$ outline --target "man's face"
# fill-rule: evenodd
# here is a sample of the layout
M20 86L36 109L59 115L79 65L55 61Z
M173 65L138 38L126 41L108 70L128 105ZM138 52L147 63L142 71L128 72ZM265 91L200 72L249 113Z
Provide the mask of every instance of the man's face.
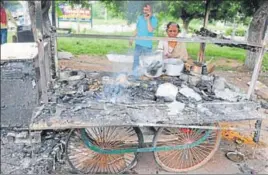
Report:
M150 11L151 13L151 7L148 5L144 7L143 10L144 15L147 16Z

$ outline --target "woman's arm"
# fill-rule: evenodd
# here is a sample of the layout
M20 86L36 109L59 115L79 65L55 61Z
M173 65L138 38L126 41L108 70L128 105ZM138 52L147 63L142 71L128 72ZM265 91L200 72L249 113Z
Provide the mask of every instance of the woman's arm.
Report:
M183 61L187 61L189 56L186 48L186 44L184 43L180 43L181 45L180 53L181 53L180 57Z

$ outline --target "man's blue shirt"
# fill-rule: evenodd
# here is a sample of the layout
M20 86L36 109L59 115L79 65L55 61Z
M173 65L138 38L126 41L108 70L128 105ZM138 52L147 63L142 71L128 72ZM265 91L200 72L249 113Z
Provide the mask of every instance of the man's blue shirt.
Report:
M152 37L153 36L153 32L150 32L148 31L147 22L143 15L142 15L138 17L137 26L136 25L137 31L137 36L143 37L142 36L148 37ZM152 48L152 39L151 41L147 40L136 40L136 44L142 46L150 48ZM151 24L154 29L156 29L157 25L157 18L154 16L153 15L150 19Z

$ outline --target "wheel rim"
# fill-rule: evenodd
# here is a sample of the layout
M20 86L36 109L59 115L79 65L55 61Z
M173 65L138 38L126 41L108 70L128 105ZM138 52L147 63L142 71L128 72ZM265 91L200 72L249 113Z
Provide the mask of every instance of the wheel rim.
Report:
M81 131L77 129L72 131L69 135L66 149L67 159L70 165L76 172L85 174L90 173L96 173L94 174L103 173L118 173L123 172L132 167L137 157L137 153L131 153L114 155L104 154L100 154L89 149L84 143L84 141L81 136ZM91 142L91 143L104 149L114 149L140 147L142 143L141 133L138 128L126 127L94 127L92 128L87 128L85 129L87 137Z
M157 163L164 169L168 171L175 172L184 172L193 170L198 168L205 164L212 157L216 151L219 145L221 136L220 132L217 130L213 130L210 134L206 141L192 148L187 148L185 149L168 151L154 152L154 156ZM182 129L174 128L160 128L156 134L153 143L154 146L167 146L178 145L189 144L193 143L203 137L207 130L201 129L196 129L180 128Z

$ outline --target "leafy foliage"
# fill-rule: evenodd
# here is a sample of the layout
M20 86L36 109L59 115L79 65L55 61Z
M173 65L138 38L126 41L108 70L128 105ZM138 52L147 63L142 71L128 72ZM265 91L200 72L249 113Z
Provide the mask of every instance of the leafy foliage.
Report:
M248 17L253 15L255 11L259 8L261 4L265 0L247 0L237 1L215 0L210 0L210 14L209 19L212 20L237 21L242 22L249 23L249 19ZM167 16L171 16L175 19L182 19L184 24L184 28L188 28L188 26L192 19L200 19L204 18L205 14L205 5L207 0L201 0L197 1L149 1L153 5L154 13L161 18L164 18L163 13ZM108 9L113 11L116 14L128 20L129 23L134 22L137 17L140 13L142 4L148 1L128 1L106 0L100 0L105 4Z

